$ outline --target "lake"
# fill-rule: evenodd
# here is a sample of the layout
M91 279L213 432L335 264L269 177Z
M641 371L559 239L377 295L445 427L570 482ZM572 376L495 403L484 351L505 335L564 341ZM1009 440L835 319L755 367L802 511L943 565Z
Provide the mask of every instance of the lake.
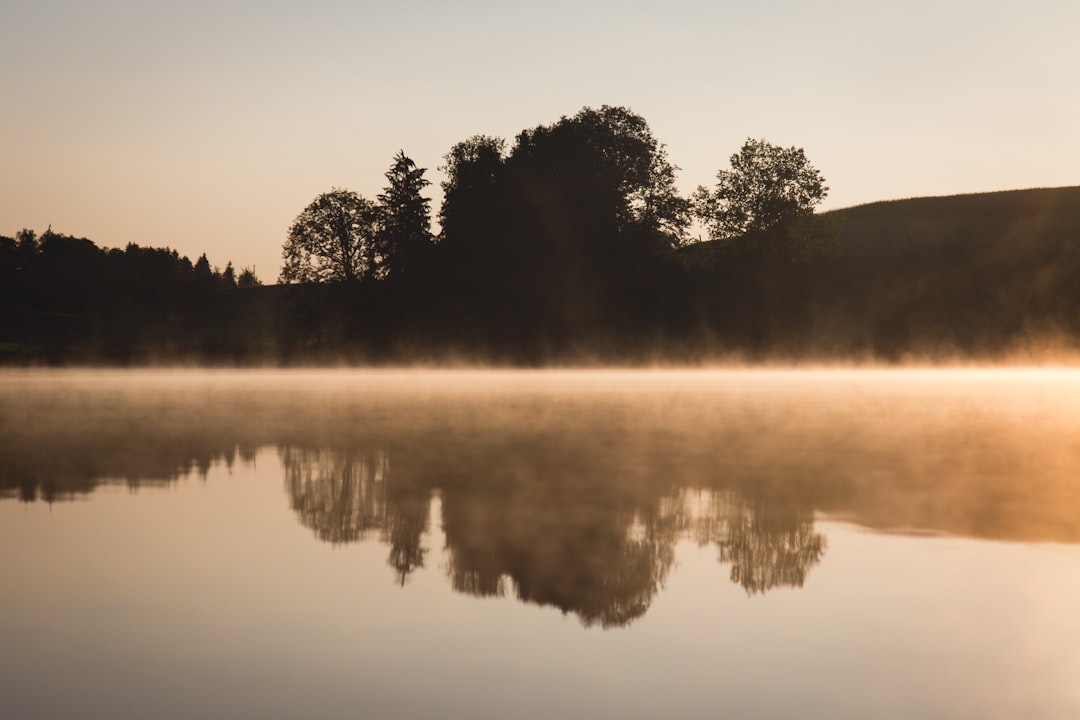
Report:
M590 718L1075 718L1080 717L1080 371L1065 369L959 369L647 370L5 371L0 380L0 716L13 718Z

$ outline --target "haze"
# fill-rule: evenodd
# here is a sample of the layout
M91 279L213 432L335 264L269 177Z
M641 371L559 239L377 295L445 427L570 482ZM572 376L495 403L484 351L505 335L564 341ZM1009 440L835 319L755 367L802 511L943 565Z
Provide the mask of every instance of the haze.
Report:
M5 3L0 9L0 94L7 109L1 116L0 235L28 227L89 237L103 247L170 246L194 258L205 252L215 264L251 267L267 282L276 280L287 225L315 195L337 185L374 197L395 151L403 149L428 171L437 208L440 159L454 143L478 132L503 136L603 103L629 106L646 118L681 170L681 190L708 183L748 136L805 148L832 188L826 209L900 197L1075 184L1080 151L1074 128L1080 123L1080 59L1075 40L1080 6L1070 1L871 4L850 1L733 3L486 3L194 2Z

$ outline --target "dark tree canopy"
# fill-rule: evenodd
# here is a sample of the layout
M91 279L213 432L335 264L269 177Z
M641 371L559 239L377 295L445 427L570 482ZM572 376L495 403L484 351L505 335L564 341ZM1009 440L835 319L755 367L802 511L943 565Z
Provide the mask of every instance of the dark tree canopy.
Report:
M505 158L506 144L505 139L489 136L477 135L454 145L444 158L444 164L439 168L447 175L442 185L446 198L455 198L458 194L490 186L496 182L498 170ZM445 214L450 204L444 201L441 215L444 225L446 221Z
M700 186L694 194L694 212L707 225L711 239L727 239L750 233L765 232L794 219L812 215L815 207L826 197L828 189L820 172L810 164L803 149L795 147L783 148L761 140L748 139L739 152L731 156L731 170L720 170L717 175L718 182L713 192Z
M668 160L663 146L654 138L645 120L627 108L606 106L583 109L574 115L519 132L508 151L504 140L480 134L454 146L445 158L444 202L441 214L440 270L450 278L448 292L458 298L462 313L478 319L478 333L558 344L627 310L647 293L649 269L656 269L659 256L684 242L690 217L688 201L678 195L674 185L675 167Z
M475 256L493 251L494 236L500 232L503 204L500 200L500 191L505 189L500 183L503 177L506 143L502 138L478 135L454 145L444 158L444 163L439 169L446 175L442 185L444 197L440 212L441 236L451 250L467 256Z
M418 166L400 150L390 168L385 175L389 183L378 197L382 220L379 232L379 246L385 257L387 273L391 276L397 276L413 271L432 243L430 224L430 200L420 193L430 182L423 177L426 170Z
M249 288L261 286L262 282L257 277L252 268L244 268L241 272L236 281L237 287L242 288Z
M380 211L378 205L349 190L334 189L318 196L293 222L283 249L283 266L280 277L280 282L323 282L367 279L379 276L382 272L382 258L379 248Z
M526 191L555 181L565 188L547 187L548 197L536 199L563 205L589 225L605 224L613 231L621 233L634 229L652 232L662 236L668 245L677 246L683 243L690 216L688 202L679 196L675 188L675 166L668 161L665 147L654 138L645 119L626 108L606 106L597 109L585 107L572 117L563 117L556 123L520 133L509 161L525 170Z
M31 230L20 231L15 239L0 237L0 362L144 362L151 358L188 359L218 357L224 340L241 327L251 328L250 318L232 324L236 317L227 310L230 303L241 302L232 278L232 264L227 262L225 272L214 270L204 254L195 263L170 248L149 248L130 243L124 248L100 248L89 239L57 233L50 229L38 236Z
M467 245L478 236L500 235L503 242L539 243L552 247L568 243L591 243L635 233L649 233L669 247L683 244L690 219L689 202L675 190L675 166L668 161L664 146L654 138L644 118L623 107L604 106L599 109L585 108L573 116L519 133L509 154L503 139L480 135L455 145L445 158L444 204L440 215L444 237L453 245Z

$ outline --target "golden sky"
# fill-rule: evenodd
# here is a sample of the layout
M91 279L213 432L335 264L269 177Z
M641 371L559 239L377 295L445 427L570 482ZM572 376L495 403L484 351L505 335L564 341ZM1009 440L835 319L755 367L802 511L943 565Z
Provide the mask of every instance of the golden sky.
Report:
M341 186L374 198L399 148L428 170L437 209L441 158L452 144L478 132L506 137L590 105L624 104L644 116L679 168L682 190L709 183L748 136L803 147L832 187L825 208L903 197L1080 184L1080 4L1074 0L910 0L904 3L855 0L576 2L279 2L112 0L14 0L0 4L0 168L0 234L11 235L24 227L89 237L102 247L169 246L194 259L204 251L215 266L254 267L263 281L275 281L288 224L318 193Z

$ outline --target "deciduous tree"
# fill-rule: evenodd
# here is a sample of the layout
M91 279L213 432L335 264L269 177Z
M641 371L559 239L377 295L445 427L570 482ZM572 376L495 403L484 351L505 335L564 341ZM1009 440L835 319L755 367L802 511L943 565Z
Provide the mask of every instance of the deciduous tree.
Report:
M724 239L752 233L762 233L794 219L812 215L815 207L827 196L828 188L820 172L810 164L803 149L795 147L785 148L760 140L748 139L739 152L731 156L731 169L718 171L716 188L711 191L700 185L693 197L694 213L706 224L711 239Z
M341 189L335 189L320 195L297 216L289 230L288 237L283 248L283 266L280 277L280 282L319 282L346 281L378 277L383 273L381 252L379 246L380 210L377 204L352 191Z

